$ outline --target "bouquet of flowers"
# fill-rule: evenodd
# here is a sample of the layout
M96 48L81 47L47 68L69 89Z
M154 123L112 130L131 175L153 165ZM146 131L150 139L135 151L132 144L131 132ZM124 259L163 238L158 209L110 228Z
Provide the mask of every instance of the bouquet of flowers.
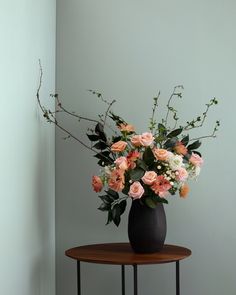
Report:
M160 91L153 101L152 115L149 121L149 131L140 134L134 126L127 122L121 117L115 114L111 110L114 100L109 102L103 98L102 94L92 90L89 91L108 105L104 115L99 115L99 120L85 118L64 108L59 100L58 95L52 95L56 100L57 109L54 113L42 106L39 96L39 92L41 85L41 80L37 93L37 97L40 107L43 112L44 116L50 123L54 123L60 129L67 134L67 138L73 138L87 148L94 152L94 157L98 159L98 165L101 166L100 174L92 176L92 186L94 191L100 193L104 188L104 193L98 196L102 202L98 209L108 213L107 224L113 221L118 226L127 204L127 199L138 199L146 206L154 208L160 203L168 203L170 196L178 193L180 197L184 198L188 195L189 189L187 182L192 179L196 179L200 172L203 162L203 158L198 149L201 145L201 139L210 137L214 138L220 124L217 120L211 135L206 135L196 138L190 138L189 133L192 129L202 127L205 121L210 107L218 103L216 98L211 99L206 105L206 109L201 115L190 121L186 122L185 126L178 126L178 120L177 111L171 104L174 97L182 97L183 86L176 86L171 94L167 103L167 111L165 117L159 122L156 121L155 116L160 96ZM87 120L95 126L90 128L87 136L91 143L91 145L86 144L63 127L54 114L62 112L79 120ZM115 132L109 138L106 132L106 128ZM170 127L168 121L171 117L174 126ZM112 121L114 126L108 124L108 118Z

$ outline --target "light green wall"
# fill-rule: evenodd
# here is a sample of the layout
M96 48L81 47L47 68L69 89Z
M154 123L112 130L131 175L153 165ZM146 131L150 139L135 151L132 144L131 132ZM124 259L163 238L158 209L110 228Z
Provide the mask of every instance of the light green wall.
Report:
M48 94L54 91L55 85L55 0L22 0L18 1L0 0L0 34L1 38L0 55L0 114L1 136L0 159L1 166L0 171L0 233L1 237L0 248L0 295L55 295L55 217L54 210L55 206L54 189L54 127L45 125L36 102L36 90L38 86L39 76L38 58L41 58L45 74L43 84L42 99L48 102ZM53 103L49 102L52 108Z
M220 98L220 105L215 108L214 114L210 114L206 126L201 130L205 134L209 134L215 117L223 120L218 139L205 141L201 150L205 159L205 165L199 180L191 185L191 193L188 199L184 201L174 197L166 208L168 223L167 242L186 246L192 249L193 253L192 257L181 264L181 275L182 295L236 295L235 270L235 258L236 238L235 233L236 217L235 213L236 203L234 183L236 162L235 151L235 104L236 50L235 27L236 2L231 0L221 1L217 0L181 1L159 0L122 0L118 1L110 0L58 0L57 63L57 89L61 96L65 105L70 109L77 109L81 114L95 117L102 107L85 89L96 89L103 92L106 97L118 99L115 110L121 114L141 131L145 130L151 111L151 100L158 90L162 91L162 103L165 104L172 87L178 84L184 84L185 90L183 104L177 103L181 114L187 120L204 110L204 103L214 96ZM75 143L62 141L63 135L58 131L56 140L57 148L56 154L57 192L56 210L57 272L57 295L75 295L75 263L64 256L65 249L79 244L118 241L127 241L127 215L123 218L121 226L117 229L113 225L105 227L105 216L97 209L99 202L96 194L92 192L90 185L91 176L99 171L91 154ZM83 287L86 294L120 294L120 269L116 267L82 264ZM158 294L167 295L174 294L174 265L148 266L140 268L140 294ZM64 124L74 132L79 135L79 126L70 120L62 119ZM132 271L128 271L127 294L132 294Z

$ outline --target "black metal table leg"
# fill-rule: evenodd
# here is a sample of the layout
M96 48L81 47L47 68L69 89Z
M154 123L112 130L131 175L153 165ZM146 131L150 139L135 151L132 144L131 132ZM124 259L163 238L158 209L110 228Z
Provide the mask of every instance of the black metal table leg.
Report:
M176 295L180 295L180 278L179 265L179 261L176 261Z
M77 294L80 295L81 295L81 281L80 266L80 261L77 260Z
M133 269L134 279L134 295L138 295L138 284L137 269L137 265L133 265Z
M121 266L122 274L122 295L125 295L125 266L123 265Z

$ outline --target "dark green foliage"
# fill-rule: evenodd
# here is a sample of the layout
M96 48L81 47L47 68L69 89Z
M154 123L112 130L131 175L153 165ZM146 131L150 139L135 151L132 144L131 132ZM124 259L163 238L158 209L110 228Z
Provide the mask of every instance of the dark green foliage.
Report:
M119 226L121 218L121 216L124 212L126 208L127 202L126 200L122 200L121 202L114 205L111 211L112 211L112 219L113 221L116 226Z
M99 165L103 167L105 166L113 163L113 159L110 156L110 152L108 151L103 151L93 156L99 159L98 164Z
M175 137L168 139L164 144L164 148L167 149L172 149L176 144L178 142L178 138L176 137Z
M108 146L105 142L101 141L99 141L92 147L98 149L99 150L103 150L107 148Z
M106 191L105 190L106 194L104 195L102 195L98 197L102 200L102 204L101 204L98 209L102 211L106 211L108 212L107 223L108 225L112 220L116 226L118 226L120 222L120 217L124 212L126 208L127 202L128 201L124 200L119 201L119 194L116 192L110 189Z
M136 167L136 168L130 171L129 176L130 174L130 179L134 181L139 181L143 176L145 172L142 168Z
M186 136L182 138L184 139L181 140L182 144L184 144L186 146L189 142L189 135Z
M90 141L97 141L101 138L97 135L95 134L86 134Z
M184 128L180 128L173 130L173 131L168 134L167 133L167 138L171 138L176 137L182 133L183 129Z
M95 128L95 132L99 137L102 141L106 142L107 140L106 136L104 132L104 128L102 124L101 123L97 123L96 127Z
M194 142L187 147L189 149L187 150L192 150L197 149L201 146L201 142L198 140Z
M154 162L155 158L152 151L150 147L147 147L144 153L143 154L143 160L148 167L150 165Z

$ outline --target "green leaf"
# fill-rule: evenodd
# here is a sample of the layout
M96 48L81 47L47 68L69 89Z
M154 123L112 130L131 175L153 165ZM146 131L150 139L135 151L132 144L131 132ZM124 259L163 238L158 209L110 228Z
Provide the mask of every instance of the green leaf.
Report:
M127 201L126 200L122 200L119 204L120 210L120 215L122 215L125 211L127 205Z
M104 160L99 160L97 163L99 166L104 167L106 166L106 164Z
M158 130L160 134L165 135L166 135L167 131L165 126L163 124L159 123L158 126Z
M100 165L101 166L109 165L109 164L113 163L113 159L109 156L110 154L110 152L108 151L104 151L99 153L93 156L97 158L100 160L101 160L101 164L102 164L103 161L104 163L104 165Z
M98 208L99 210L104 211L109 211L111 208L110 204L104 203L102 203Z
M112 220L112 211L110 210L109 209L108 213L106 225L108 225Z
M123 194L128 195L129 190L130 188L129 183L125 183L125 186L123 190L122 191Z
M86 134L90 141L97 141L101 138L97 135L93 134Z
M145 197L145 203L148 207L153 209L156 208L158 202L156 201L151 197L147 197L146 199Z
M184 137L183 138L181 141L185 146L189 143L189 135L188 135Z
M108 146L105 142L101 141L100 141L96 143L93 147L99 150L103 150L107 148Z
M134 168L136 169L131 170L129 175L130 175L131 180L136 181L140 180L143 176L145 172L143 169L139 168Z
M97 123L97 125L95 127L95 133L99 135L100 139L105 142L107 141L106 134L105 136L103 125L101 123Z
M109 196L111 198L114 200L120 199L119 198L119 194L117 192L110 189L106 190L108 191L105 191Z
M112 138L112 142L115 143L121 140L123 138L121 136L117 136Z
M115 205L114 206L112 209L112 217L113 221L117 227L118 226L119 226L121 218L120 218L121 216L124 212L126 208L127 202L126 200L122 200L121 202Z
M101 195L103 196L98 196L103 202L107 204L111 204L114 200L113 198L108 195Z
M175 138L171 138L167 140L164 144L164 146L166 149L171 148L173 148L176 144L178 140L178 138L174 137Z
M118 203L117 205L116 203L112 209L112 217L114 224L118 227L120 223L121 218L120 217L121 213L120 215L121 210Z
M143 170L147 171L148 167L145 163L145 162L139 159L136 161L138 167L142 168Z
M187 147L190 151L191 150L197 149L201 146L201 142L198 140L194 142Z
M163 203L168 204L168 201L164 198L160 198L158 195L157 199L158 203Z
M159 135L155 138L155 141L158 143L160 143L166 139L166 136L165 136L161 134Z
M184 128L179 128L174 130L168 134L167 135L168 138L171 138L176 137L182 133L183 129Z
M150 147L147 147L145 151L144 150L143 158L144 162L149 166L150 165L154 162L155 158L152 151Z

